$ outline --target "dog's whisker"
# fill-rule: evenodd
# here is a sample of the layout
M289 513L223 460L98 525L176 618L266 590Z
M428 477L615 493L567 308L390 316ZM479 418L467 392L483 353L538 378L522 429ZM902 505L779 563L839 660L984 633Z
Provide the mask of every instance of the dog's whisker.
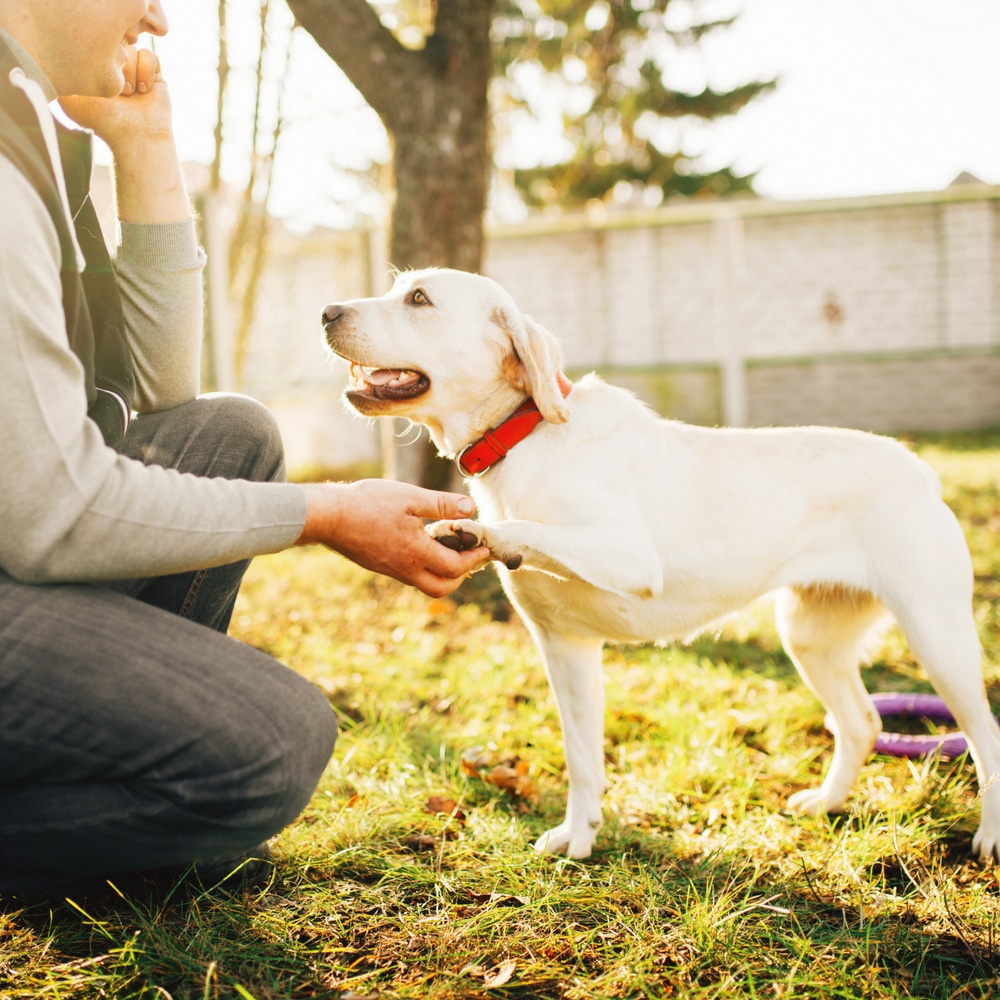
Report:
M406 424L402 429L393 429L393 436L399 443L402 447L409 447L417 443L420 437L422 429L420 425L407 419ZM410 440L402 440L412 432L413 435Z

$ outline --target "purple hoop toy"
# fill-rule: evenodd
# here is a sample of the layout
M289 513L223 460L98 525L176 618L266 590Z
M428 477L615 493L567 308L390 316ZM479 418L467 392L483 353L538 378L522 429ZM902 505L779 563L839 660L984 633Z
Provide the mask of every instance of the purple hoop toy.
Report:
M968 750L968 743L962 732L938 735L914 736L883 732L875 742L874 752L900 757L915 758L936 754L945 759L952 759L960 756ZM954 723L954 717L941 698L935 695L907 693L875 693L870 696L881 716L920 716L946 723Z

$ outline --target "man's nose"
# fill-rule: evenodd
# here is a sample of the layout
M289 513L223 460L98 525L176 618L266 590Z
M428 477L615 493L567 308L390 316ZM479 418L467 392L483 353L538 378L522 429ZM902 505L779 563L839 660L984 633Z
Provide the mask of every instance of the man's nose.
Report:
M156 36L164 36L168 30L168 22L160 0L151 0L146 13L140 22L140 30Z

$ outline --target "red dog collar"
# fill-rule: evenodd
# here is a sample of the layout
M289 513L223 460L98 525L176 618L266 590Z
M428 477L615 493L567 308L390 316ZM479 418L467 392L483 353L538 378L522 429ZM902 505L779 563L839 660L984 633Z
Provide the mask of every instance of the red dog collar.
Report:
M519 408L495 428L486 431L484 435L461 450L455 460L461 474L467 478L478 478L504 457L512 447L527 437L544 419L533 399L529 397ZM565 398L573 386L561 372L557 381Z
M465 447L458 455L455 460L461 474L468 478L475 478L482 475L507 454L509 449L527 437L543 419L533 399L529 398L517 410L496 427L486 431L483 437Z

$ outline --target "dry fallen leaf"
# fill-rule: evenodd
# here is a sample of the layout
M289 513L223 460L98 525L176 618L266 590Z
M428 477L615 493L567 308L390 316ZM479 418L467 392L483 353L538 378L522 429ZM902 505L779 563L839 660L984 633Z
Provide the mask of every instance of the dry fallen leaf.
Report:
M510 758L496 765L482 753L482 747L476 746L465 750L460 756L460 769L465 776L479 779L511 793L514 797L529 802L536 802L540 797L540 792L537 786L529 776L529 765L527 761L517 757Z
M512 793L515 797L534 802L540 798L540 792L537 786L528 775L528 762L515 758L491 768L488 774L483 776L483 780L487 782Z
M402 842L403 846L412 850L417 851L436 850L439 845L438 839L431 835L423 833L413 833L404 838Z
M495 988L506 984L512 977L516 969L516 964L514 960L507 960L497 967L491 972L485 976L483 984L486 989Z
M459 808L457 802L453 799L435 795L430 797L424 805L424 811L433 814L443 814L452 818L460 824L464 824L466 816Z
M475 778L479 778L481 769L489 767L490 763L488 759L483 753L483 748L480 746L474 746L462 752L460 756L460 769L465 776Z

